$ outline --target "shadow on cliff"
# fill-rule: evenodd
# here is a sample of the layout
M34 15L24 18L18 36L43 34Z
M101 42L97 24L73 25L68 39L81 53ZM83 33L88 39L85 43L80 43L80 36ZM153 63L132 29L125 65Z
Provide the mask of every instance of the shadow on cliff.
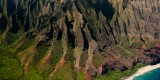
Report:
M115 10L108 0L96 0L96 3L94 3L90 0L88 0L89 3L91 7L93 7L96 11L98 13L101 11L103 14L107 19L107 20L111 20L115 12Z

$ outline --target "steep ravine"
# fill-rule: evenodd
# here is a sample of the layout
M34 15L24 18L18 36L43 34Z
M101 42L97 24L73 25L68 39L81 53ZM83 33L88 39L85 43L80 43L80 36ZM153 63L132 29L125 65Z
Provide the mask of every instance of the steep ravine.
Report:
M33 70L44 79L49 80L47 79L55 80L59 79L66 80L76 80L74 79L83 80L90 80L97 75L101 75L106 73L111 70L120 70L122 71L133 68L136 64L141 63L148 65L149 64L154 64L159 63L160 57L160 44L159 40L160 36L160 1L158 0L18 0L0 0L0 43L5 43L14 52L15 52L18 58L21 63L21 66L24 70L24 75L27 77L29 73Z

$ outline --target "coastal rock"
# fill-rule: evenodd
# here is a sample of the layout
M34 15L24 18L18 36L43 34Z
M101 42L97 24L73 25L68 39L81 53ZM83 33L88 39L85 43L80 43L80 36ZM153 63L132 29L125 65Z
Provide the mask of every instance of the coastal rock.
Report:
M46 79L65 79L71 80L78 77L75 74L83 76L84 75L85 79L90 80L98 74L104 74L111 70L120 70L122 71L133 68L136 64L140 63L147 64L155 64L159 63L160 59L160 46L159 42L160 36L160 0L0 0L0 42L5 43L10 46L11 46L11 50L15 51L18 55L22 67L24 67L25 73L26 76L30 70L30 67L34 67L37 73L44 73ZM60 75L62 77L56 77Z

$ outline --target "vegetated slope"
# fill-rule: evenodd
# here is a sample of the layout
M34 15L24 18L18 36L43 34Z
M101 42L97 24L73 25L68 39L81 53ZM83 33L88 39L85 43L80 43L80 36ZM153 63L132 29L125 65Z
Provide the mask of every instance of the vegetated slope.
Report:
M15 53L21 64L20 67L23 67L25 79L54 79L52 80L60 79L71 80L78 79L82 80L86 79L89 80L98 74L104 74L111 70L125 70L133 68L133 66L139 63L148 64L154 64L159 63L159 56L160 44L158 40L160 37L159 31L160 25L160 1L158 0L18 0L0 0L0 42L6 44L9 49Z

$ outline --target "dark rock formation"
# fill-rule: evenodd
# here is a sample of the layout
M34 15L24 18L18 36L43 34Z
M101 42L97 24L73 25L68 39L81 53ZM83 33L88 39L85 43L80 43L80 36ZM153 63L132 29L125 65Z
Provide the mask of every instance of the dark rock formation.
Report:
M156 42L160 39L160 1L158 0L0 0L0 42L7 42L8 45L11 45L12 49L16 51L20 61L25 71L25 75L29 70L29 66L34 66L40 73L47 72L47 78L52 79L56 73L65 67L64 65L70 65L71 69L74 65L75 72L83 71L86 76L86 79L90 79L97 74L103 74L110 70L125 70L131 68L138 63L150 64L154 64L159 63L160 57L160 47L154 47ZM40 45L47 47L46 51L40 54L37 51ZM9 34L19 35L18 39L13 40L9 42L11 35ZM24 45L25 43L29 42L30 41L31 45ZM61 76L65 78L65 75Z

